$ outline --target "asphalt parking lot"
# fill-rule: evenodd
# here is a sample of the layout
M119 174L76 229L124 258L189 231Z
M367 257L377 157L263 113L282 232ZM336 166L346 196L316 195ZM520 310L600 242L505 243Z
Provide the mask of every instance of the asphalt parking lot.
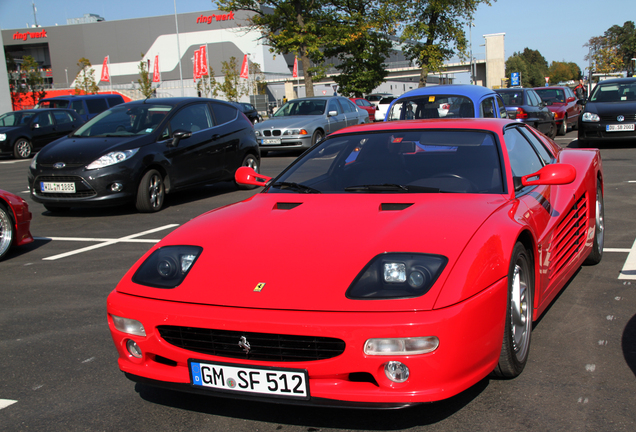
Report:
M445 401L396 411L376 411L301 407L240 401L178 393L144 386L127 380L117 367L117 355L106 324L106 297L133 263L167 233L206 211L247 198L260 190L239 191L230 183L205 186L168 197L165 209L155 214L138 214L133 206L110 209L74 209L64 214L52 214L29 199L25 182L29 162L0 158L0 187L26 198L33 214L31 232L37 239L33 244L14 250L0 266L0 431L36 430L71 431L99 430L170 431L174 430L265 431L389 430L444 431L636 431L636 251L636 143L624 146L602 149L605 176L606 234L604 259L598 266L582 267L537 324L533 332L530 359L522 376L509 381L487 378L461 394ZM274 176L293 160L293 156L272 154L262 160L262 173ZM255 246L267 251L267 245L260 244L258 233L266 229L257 222L243 228L252 232ZM565 148L577 136L574 131L556 141Z

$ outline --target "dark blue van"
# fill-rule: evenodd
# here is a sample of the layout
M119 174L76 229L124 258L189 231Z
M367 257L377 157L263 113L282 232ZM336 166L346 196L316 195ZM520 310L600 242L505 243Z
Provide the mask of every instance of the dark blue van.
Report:
M61 108L74 109L84 122L94 117L98 114L114 106L124 103L123 96L116 94L97 94L95 95L74 95L53 97L40 100L36 108Z

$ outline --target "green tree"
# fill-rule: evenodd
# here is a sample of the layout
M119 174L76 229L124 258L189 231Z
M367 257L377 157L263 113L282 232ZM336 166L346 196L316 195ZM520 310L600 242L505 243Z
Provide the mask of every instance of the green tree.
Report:
M13 111L21 109L25 95L26 83L23 87L23 81L21 77L21 72L17 70L17 64L11 55L7 52L6 56L6 60L10 92Z
M490 5L491 0L442 0L414 1L402 0L405 7L404 17L406 21L401 38L404 45L404 53L409 60L414 61L421 69L419 87L425 86L429 72L437 72L442 70L444 61L449 60L456 52L465 57L467 45L467 39L464 29L472 19L478 5L482 3Z
M141 58L140 62L138 66L139 73L139 77L138 82L140 86L140 90L146 99L153 96L154 90L152 87L152 80L149 71L148 62L143 59L145 53L141 53Z
M582 74L580 68L576 63L572 62L563 62L553 61L550 65L548 74L550 78L550 83L555 84L564 81L577 80L581 79Z
M528 72L528 66L524 58L518 53L515 53L507 59L505 63L505 72L509 85L511 82L511 74L517 72L520 74L520 86L530 86L527 84L529 75Z
M79 71L75 79L75 94L82 94L83 91L85 95L86 94L95 94L100 90L95 80L94 72L95 72L90 61L83 57L79 59L77 64L79 68Z
M522 52L516 52L506 60L506 76L510 78L510 72L521 72L521 85L527 87L536 87L545 85L545 77L548 76L548 64L544 57L538 51L527 48Z
M393 46L389 36L395 34L400 10L398 2L371 0L332 0L331 5L334 9L332 27L325 38L327 45L324 50L325 56L337 59L336 69L341 73L333 78L339 86L339 93L346 95L360 97L364 94L369 93L386 79L387 73L384 63L390 54Z
M247 90L245 86L241 85L240 79L240 73L237 64L237 59L233 56L227 61L222 61L222 72L224 76L224 82L216 84L218 89L225 94L226 98L230 101L237 102L243 95L247 94Z
M333 9L328 7L327 0L217 0L217 4L221 10L228 11L244 10L255 13L248 22L248 30L260 30L262 41L271 47L271 51L278 54L294 54L299 56L302 67L307 96L314 96L313 82L324 75L324 48L328 32L332 23Z
M592 72L601 73L609 73L626 71L632 75L635 71L635 66L632 58L636 58L636 27L633 21L626 21L622 27L617 25L612 26L601 36L592 37L584 46L589 48L589 53L584 59L592 62Z
M28 55L23 58L22 71L27 75L24 81L26 85L27 101L29 97L33 105L35 105L43 98L47 95L44 89L44 80L41 75L37 61L31 56Z
M215 78L214 71L210 66L209 68L209 74L203 75L197 82L197 90L200 95L204 97L218 98L218 84Z

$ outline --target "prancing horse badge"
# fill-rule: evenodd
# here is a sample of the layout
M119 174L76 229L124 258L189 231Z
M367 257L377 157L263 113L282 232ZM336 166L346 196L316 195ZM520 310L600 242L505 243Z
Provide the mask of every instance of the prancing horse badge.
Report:
M254 289L254 292L261 292L261 291L264 287L266 283L258 283Z

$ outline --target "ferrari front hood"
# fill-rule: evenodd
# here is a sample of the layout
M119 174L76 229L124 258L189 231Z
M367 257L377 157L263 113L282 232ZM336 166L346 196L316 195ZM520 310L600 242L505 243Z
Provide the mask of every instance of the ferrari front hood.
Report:
M163 300L233 307L296 310L347 311L406 310L431 308L447 275L461 252L479 227L506 200L500 195L410 194L324 194L270 194L257 194L248 200L206 213L174 231L156 246L183 245L201 246L203 251L182 284L172 289L153 288L133 283L131 279L136 269L152 250L129 271L117 288L119 292ZM352 300L344 297L348 287L373 257L388 252L414 252L444 255L450 260L436 284L429 293L417 299L379 300Z

